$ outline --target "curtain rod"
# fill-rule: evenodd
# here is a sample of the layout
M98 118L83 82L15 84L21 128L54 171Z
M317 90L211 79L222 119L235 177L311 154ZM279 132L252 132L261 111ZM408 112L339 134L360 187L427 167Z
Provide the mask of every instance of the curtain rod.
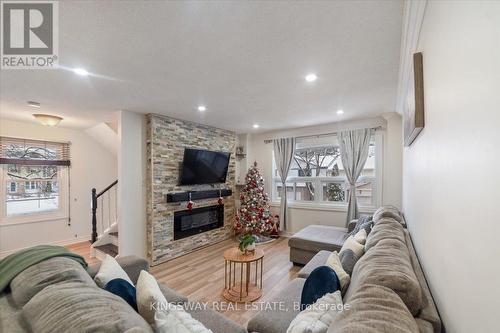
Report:
M6 139L12 139L30 141L37 141L42 142L53 143L66 144L70 145L73 143L70 141L58 140L42 139L30 138L14 136L2 135L0 135L0 137L2 137Z
M341 131L335 131L337 132L323 133L324 134L308 135L297 136L294 138L298 139L313 138L317 138L335 135L339 133ZM274 139L265 139L264 142L266 144L273 143ZM384 127L380 126L375 126L377 127L375 127L370 128L376 130L380 130Z

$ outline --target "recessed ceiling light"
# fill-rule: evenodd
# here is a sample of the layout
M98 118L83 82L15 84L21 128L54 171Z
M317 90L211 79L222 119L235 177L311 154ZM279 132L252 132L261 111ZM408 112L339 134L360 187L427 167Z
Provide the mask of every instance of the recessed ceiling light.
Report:
M345 114L343 113L345 112L341 109L340 109L335 112L339 115Z
M255 129L259 128L259 124L253 124L253 128Z
M313 82L317 80L317 75L313 73L312 73L310 74L309 74L305 76L305 80L308 82Z
M77 68L73 69L73 72L78 75L83 76L88 76L89 74L90 73L86 70L82 68Z
M63 118L57 116L45 114L33 114L34 117L42 124L48 126L54 126L58 125L61 120L63 120Z
M202 112L206 111L206 107L203 105L201 105L197 107L198 111Z
M40 104L39 102L31 101L27 101L27 103L30 107L39 108L40 108Z

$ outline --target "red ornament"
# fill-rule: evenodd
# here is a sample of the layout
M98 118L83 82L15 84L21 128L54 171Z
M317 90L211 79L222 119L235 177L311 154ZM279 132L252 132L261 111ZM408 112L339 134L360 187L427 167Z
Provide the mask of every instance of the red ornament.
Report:
M191 193L189 193L189 200L187 204L187 209L190 211L192 211L194 204L194 203L191 199Z
M218 203L221 207L224 203L223 198L221 197L219 197L218 202Z

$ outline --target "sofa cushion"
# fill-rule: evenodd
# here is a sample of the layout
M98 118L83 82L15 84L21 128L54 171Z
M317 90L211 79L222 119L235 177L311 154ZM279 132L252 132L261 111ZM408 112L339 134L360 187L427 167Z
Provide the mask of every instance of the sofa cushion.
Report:
M341 311L343 306L342 297L340 291L337 291L333 293L328 293L322 297L313 304L298 314L292 321L286 332L289 333L325 333L337 314Z
M214 333L205 327L202 323L195 319L179 305L170 304L165 309L157 310L154 317L154 326L155 333Z
M428 325L420 321L424 321L431 324L432 330L421 330L421 332L433 332L437 333L441 332L442 325L441 320L428 286L423 272L418 259L408 230L404 232L413 269L418 280L422 291L422 308L418 315L417 320L419 327L428 327Z
M367 235L370 233L373 226L373 217L371 216L361 216L357 221L356 219L356 223L354 227L348 235L350 235L348 236L354 235L363 229L366 231Z
M353 251L356 256L361 257L364 253L365 249L364 245L359 243L355 240L353 236L349 236L345 241L340 251L340 253L349 250Z
M23 315L29 323L33 332L41 333L64 332L95 332L120 333L129 330L136 330L133 332L152 332L151 326L123 300L119 297L103 290L98 287L79 282L62 282L48 286L34 296L23 308Z
M306 279L298 278L293 280L273 299L269 301L269 304L277 304L277 306L270 307L266 307L251 319L248 323L247 328L249 332L274 333L282 333L286 331L292 321L300 312L300 303L301 293Z
M367 283L363 285L357 290L346 304L346 308L335 317L327 332L330 333L377 333L381 332L390 333L419 333L417 323L405 305L394 291L386 287Z
M351 276L356 263L361 258L355 254L354 251L350 250L344 250L339 254L339 258L343 268L347 274Z
M354 240L360 244L364 245L366 241L367 235L368 234L366 230L365 229L361 229L354 235L353 236Z
M238 333L247 333L247 331L244 327L229 319L225 316L205 306L205 304L193 302L189 302L184 306L186 311L195 319L202 323L206 328L211 330L215 333L223 332Z
M5 292L0 293L0 332L6 332L4 333L14 332L18 333L30 331L28 324L22 315L22 308L17 307L12 297L12 292Z
M31 266L20 273L11 281L10 286L13 299L18 307L24 306L30 299L47 286L60 282L69 281L79 282L86 285L95 286L95 284L80 263L70 258L64 257L53 257Z
M110 281L118 278L126 281L133 285L133 283L127 274L119 264L114 257L107 254L105 258L102 262L98 272L94 278L94 280L99 287L104 288Z
M417 324L419 331L419 333L430 333L441 332L441 330L437 331L434 328L432 324L428 321L422 319L418 317L415 317L415 320Z
M321 266L312 271L306 280L301 294L301 310L305 309L305 307L314 303L323 296L328 293L333 293L341 289L340 281L335 271L331 267L325 266Z
M318 252L322 250L335 251L339 251L343 244L345 236L347 232L345 228L341 228L337 227L320 225L309 225L298 232L291 237L288 242L289 246L315 252Z
M325 265L328 258L332 252L330 251L322 250L315 255L298 273L298 277L301 278L307 278L314 269L320 266L324 266Z
M137 283L138 276L142 270L149 271L149 262L145 259L134 255L125 256L116 258L117 263L121 266L128 276L134 285ZM98 262L98 263L87 266L87 271L89 275L90 275L93 279L98 272L102 262Z
M136 292L136 288L131 284L127 281L119 278L118 279L114 279L107 283L104 289L105 290L116 295L120 297L128 303L133 309L137 311Z
M149 323L152 325L155 323L155 313L157 308L166 307L168 303L157 282L155 278L149 273L145 271L141 271L137 283L136 290L137 306L139 314Z
M393 218L382 218L377 222L368 236L365 245L365 251L367 251L374 246L381 240L386 239L396 239L405 245L404 227Z
M394 219L401 224L404 225L404 220L399 210L395 206L387 205L386 206L382 206L377 209L373 215L373 220L375 224L378 223L379 220L383 218L392 218Z
M386 287L394 291L402 300L412 314L417 315L422 306L422 296L420 286L414 272L406 245L395 239L385 239L378 242L376 246L370 249L357 263L351 277L351 284L345 296L344 300L347 304L356 292L366 284L373 284Z
M334 270L340 282L340 285L342 290L342 294L344 294L348 287L350 282L350 278L349 274L346 273L342 266L338 253L336 251L331 253L327 260L326 265Z

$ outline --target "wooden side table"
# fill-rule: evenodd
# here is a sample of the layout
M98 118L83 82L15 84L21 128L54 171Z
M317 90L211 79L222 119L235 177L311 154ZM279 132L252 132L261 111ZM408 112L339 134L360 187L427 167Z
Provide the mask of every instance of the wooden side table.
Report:
M225 251L224 254L225 265L224 288L222 295L225 299L231 302L251 302L256 300L262 296L262 284L263 266L264 250L256 248L254 252L250 252L246 254L242 253L238 248L233 248ZM254 274L250 273L253 265L255 269ZM237 270L239 273L239 282L237 282ZM254 275L255 278L252 284L251 278ZM237 267L238 263L240 265L239 270ZM260 276L258 273L260 265Z

